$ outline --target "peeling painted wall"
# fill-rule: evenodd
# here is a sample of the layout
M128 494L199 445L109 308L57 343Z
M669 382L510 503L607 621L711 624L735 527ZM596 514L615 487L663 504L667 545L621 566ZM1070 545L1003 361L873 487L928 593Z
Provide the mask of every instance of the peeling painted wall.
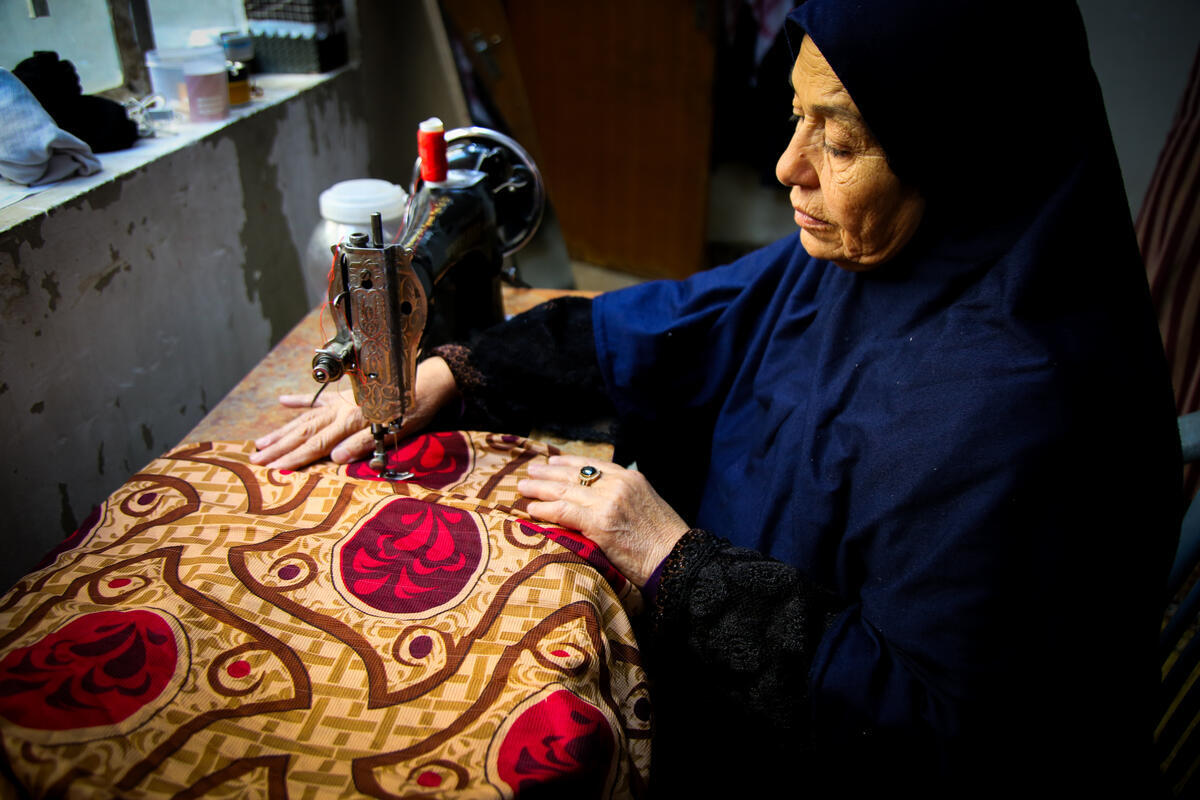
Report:
M317 194L339 180L375 176L407 184L416 144L398 144L397 130L415 131L415 122L437 112L459 125L448 97L456 88L434 69L401 96L397 70L433 62L426 5L365 0L356 6L363 35L360 66L278 106L265 110L86 194L71 203L0 234L0 449L4 454L0 496L0 590L6 589L88 516L90 510L141 467L180 440L309 309L301 269L309 236L318 221Z

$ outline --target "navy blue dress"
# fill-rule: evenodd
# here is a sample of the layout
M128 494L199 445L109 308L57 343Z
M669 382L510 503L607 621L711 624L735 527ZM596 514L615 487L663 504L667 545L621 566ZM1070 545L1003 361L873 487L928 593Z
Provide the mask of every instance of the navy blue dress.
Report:
M795 712L826 770L850 782L855 765L890 765L880 773L962 790L967 774L997 787L1040 774L1074 790L1143 780L1156 675L1153 652L1165 576L1178 528L1178 445L1168 379L1108 128L1074 3L808 0L787 21L793 51L808 34L842 80L900 177L920 187L928 204L919 232L897 258L870 272L852 273L806 255L795 235L726 267L599 297L593 307L597 359L618 414L640 446L635 456L653 484L692 524L795 568L810 620L823 620ZM663 613L677 615L672 669L695 673L704 626L744 627L679 605L678 591ZM708 685L731 680L732 662L715 655Z
M787 21L793 52L810 35L844 83L901 179L919 186L928 204L919 231L895 259L870 272L852 273L808 256L794 235L733 263L680 282L656 282L601 296L591 305L595 367L640 469L689 523L710 533L690 533L665 563L656 614L644 633L656 705L655 788L662 796L850 792L907 787L959 794L1145 791L1153 779L1149 748L1157 673L1154 645L1179 518L1179 447L1166 368L1102 104L1077 9L1071 2L807 1Z

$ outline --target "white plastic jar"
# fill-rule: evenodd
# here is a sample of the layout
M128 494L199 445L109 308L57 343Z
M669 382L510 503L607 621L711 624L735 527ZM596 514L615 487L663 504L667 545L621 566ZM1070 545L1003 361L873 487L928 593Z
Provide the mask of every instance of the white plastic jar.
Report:
M188 55L182 66L187 96L189 121L194 122L211 122L228 118L230 109L224 51L220 45L188 48Z
M305 268L306 293L311 306L326 301L333 256L331 248L353 232L370 233L370 215L375 212L381 213L385 240L388 244L395 239L402 221L408 195L400 186L381 179L356 179L339 182L320 193L318 203L322 220L313 232L306 251Z

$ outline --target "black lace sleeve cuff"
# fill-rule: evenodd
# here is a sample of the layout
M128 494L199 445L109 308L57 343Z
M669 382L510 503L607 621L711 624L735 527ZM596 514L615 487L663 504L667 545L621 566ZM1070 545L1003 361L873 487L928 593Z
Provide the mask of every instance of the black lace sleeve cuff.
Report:
M615 442L614 407L607 394L596 355L592 327L591 299L574 296L554 299L489 329L470 342L438 346L429 353L446 359L463 397L462 427L526 434L533 426L565 437Z
M732 699L751 716L784 728L796 728L806 716L809 671L821 638L846 605L838 596L805 580L796 569L749 549L736 547L706 531L694 529L681 538L663 564L652 610L653 654L669 675L676 669L687 669L693 681L724 687Z
M459 391L465 394L476 393L486 385L486 378L470 364L471 351L467 346L460 344L444 344L432 349L428 355L441 357L447 364L454 378Z
M847 604L835 595L812 584L794 568L752 550L736 547L704 530L691 530L681 538L662 565L658 589L649 618L641 621L640 641L651 688L655 729L654 765L651 781L652 795L688 797L784 797L810 784L823 797L821 772L826 768L814 724L810 691L810 673L822 639ZM709 764L722 764L722 769L704 769Z

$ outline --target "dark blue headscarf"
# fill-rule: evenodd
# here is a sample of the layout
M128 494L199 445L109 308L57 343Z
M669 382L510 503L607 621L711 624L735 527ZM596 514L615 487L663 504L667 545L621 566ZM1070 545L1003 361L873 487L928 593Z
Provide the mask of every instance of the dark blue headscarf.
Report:
M851 604L825 636L809 679L817 737L848 758L868 739L921 759L990 764L1007 759L1025 770L1105 764L1113 781L1126 775L1149 744L1149 697L1156 683L1153 650L1165 574L1178 528L1178 443L1165 365L1111 141L1079 14L1073 3L1041 0L1020 14L1012 2L945 0L809 0L789 15L787 29L794 51L808 34L838 74L901 179L922 189L928 208L918 233L896 258L873 271L854 274L806 255L796 234L734 263L679 282L657 282L600 297L593 306L597 352L618 410L636 433L638 466L691 523L785 561Z

